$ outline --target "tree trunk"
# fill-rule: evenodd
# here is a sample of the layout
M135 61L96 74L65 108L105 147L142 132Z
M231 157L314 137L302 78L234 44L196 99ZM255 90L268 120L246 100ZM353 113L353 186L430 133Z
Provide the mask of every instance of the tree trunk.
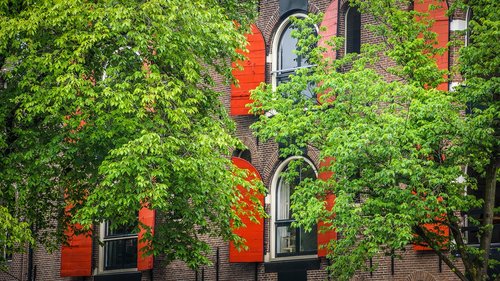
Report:
M481 266L479 272L483 279L486 279L488 266L489 256L490 252L492 235L493 227L492 228L493 222L494 211L496 184L496 174L498 166L498 160L494 156L486 167L485 172L486 172L484 200L483 215L483 219L481 225L483 233L480 238L480 248L483 252L482 255Z

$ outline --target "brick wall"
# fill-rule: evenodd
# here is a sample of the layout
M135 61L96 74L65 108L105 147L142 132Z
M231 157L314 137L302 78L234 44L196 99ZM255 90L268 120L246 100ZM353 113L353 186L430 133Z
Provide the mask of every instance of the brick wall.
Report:
M229 263L229 245L220 238L203 238L211 244L213 250L210 256L213 265L201 268L196 271L188 268L184 263L177 261L168 263L161 257L155 257L154 270L143 273L142 281L155 280L161 281L174 280L217 280L238 281L260 280L273 281L277 280L277 273L266 273L264 263ZM405 251L399 253L403 259L395 259L393 265L390 257L381 256L373 259L373 263L379 265L374 272L358 272L352 280L403 280L407 281L418 280L426 281L437 280L458 280L444 263L440 264L438 257L430 251L414 252L409 245ZM278 146L274 141L260 142L251 134L249 126L258 119L254 116L234 116L234 120L236 124L236 135L250 150L252 157L252 163L261 174L263 182L269 189L274 175L278 166L284 160L279 158ZM256 23L257 27L261 30L266 44L266 55L270 55L272 39L281 20L278 0L261 0L259 9L260 15ZM59 278L60 256L59 250L49 255L45 250L40 248L35 251L34 260L37 270L37 280L43 281L62 280L83 280L90 281L94 278ZM7 272L0 272L0 280L26 280L28 254L15 254ZM362 43L376 43L381 41L363 27L367 24L374 23L374 19L370 15L362 14ZM307 272L308 280L327 280L326 259L322 258L320 270L311 270ZM221 78L215 78L218 83L216 90L227 93L220 100L229 112L230 103L230 87L223 84ZM309 0L309 12L317 13L324 11L330 5L330 0ZM340 0L340 7L338 35L344 37L345 29L344 25L345 21L344 14L348 0ZM376 70L390 80L396 79L384 70L393 64L386 57L382 59ZM270 229L270 219L265 219L265 253L269 253L270 249L269 237ZM318 168L319 151L309 146L307 156ZM451 47L450 52L450 64L456 63L458 56L458 47ZM93 255L93 269L98 263L98 244L94 242ZM271 84L271 63L266 62L266 82ZM458 19L465 19L464 11L458 11L453 18ZM464 35L459 32L452 32L451 38L456 37L463 41ZM453 81L461 81L459 75L452 75ZM265 208L269 214L271 209L268 203ZM217 248L219 255L217 260Z

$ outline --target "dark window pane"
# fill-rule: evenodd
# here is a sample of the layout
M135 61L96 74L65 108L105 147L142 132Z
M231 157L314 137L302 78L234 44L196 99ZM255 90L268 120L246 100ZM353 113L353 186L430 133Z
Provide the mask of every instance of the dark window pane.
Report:
M317 235L316 226L314 226L312 230L310 232L306 232L302 229L300 229L300 251L303 252L312 252L316 251L317 247Z
M356 8L351 7L347 10L346 19L346 53L360 53L361 41L361 15Z
M481 207L476 209L472 209L467 212L468 217L473 219L468 221L468 225L465 230L467 237L467 242L470 244L479 244L479 227L483 220L484 215L484 211ZM467 193L470 195L474 195L478 199L485 199L485 187L486 185L485 178L471 168L469 166L468 171L469 176L477 180L477 189L468 188ZM493 216L493 224L492 243L500 243L500 213L495 213ZM497 208L500 206L500 192L495 192L495 198L494 207ZM474 219L478 222L473 222Z
M105 270L132 268L137 267L137 238L133 238L129 239L124 239L109 241L105 241Z
M118 226L115 228L112 224L111 222L107 222L106 225L106 237L111 236L120 236L131 235L135 235L134 229L135 227L135 225L124 225Z

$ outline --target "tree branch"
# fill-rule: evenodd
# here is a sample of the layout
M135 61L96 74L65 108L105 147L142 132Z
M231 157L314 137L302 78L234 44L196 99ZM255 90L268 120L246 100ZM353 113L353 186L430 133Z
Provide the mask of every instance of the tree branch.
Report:
M414 229L416 229L416 234L420 236L434 251L448 266L457 276L460 280L465 281L469 281L465 276L448 257L448 256L444 255L439 246L435 245L437 244L427 236L425 232L421 226L418 226Z

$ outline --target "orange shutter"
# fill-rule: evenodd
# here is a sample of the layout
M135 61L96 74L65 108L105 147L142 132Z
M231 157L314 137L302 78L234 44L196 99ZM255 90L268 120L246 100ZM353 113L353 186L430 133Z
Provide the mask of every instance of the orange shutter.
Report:
M436 57L436 61L439 68L443 70L447 70L449 65L449 58L447 44L449 41L449 19L446 15L447 9L447 5L446 1L434 0L425 0L421 1L414 1L414 10L420 12L424 12L429 13L429 17L435 21L430 31L437 33L437 43L434 47L441 48L446 48L446 51L441 55ZM442 83L436 88L443 91L448 91L448 83ZM439 8L430 10L431 5Z
M65 232L68 237L68 245L63 245L61 249L61 264L60 273L61 277L82 276L91 276L92 250L92 239L90 233L84 234L75 235L70 228ZM78 224L76 228L79 228Z
M336 36L337 36L338 22L338 14L339 2L338 0L334 0L328 7L325 12L323 20L320 27L326 27L326 31L320 31L321 38L319 42L319 46L326 48L327 50L323 55L325 59L329 59L334 60L336 57L336 51L332 50L330 46L327 45L327 41ZM320 98L322 94L320 93L317 97L318 102L320 102ZM332 98L327 100L327 102L332 102L335 100Z
M138 248L137 263L137 267L139 271L153 269L153 265L154 259L153 255L145 255L142 249L149 247L152 241L141 241L146 233L146 230L141 228L138 237ZM139 211L139 222L151 228L151 230L154 234L155 216L155 211L144 207Z
M258 223L252 222L247 216L239 216L246 227L239 228L234 230L234 233L245 239L245 243L249 250L243 250L239 251L232 242L230 243L229 256L229 262L263 262L264 252L263 244L264 242L264 221L263 217L257 217ZM241 158L233 157L232 161L234 165L241 169L247 169L249 173L247 180L249 181L256 178L261 179L260 175L253 165L247 161ZM252 201L250 200L251 196L257 196L263 206L264 202L264 194L251 194L245 189L239 186L238 188L243 195L243 201L251 206Z
M444 237L448 237L449 235L449 228L445 225L438 223L427 223L429 224L424 224L424 228L428 229L426 230L428 231ZM423 243L419 244L413 244L413 249L416 251L432 251L433 249L429 247L426 243ZM447 248L443 245L440 249L444 249Z
M323 53L325 58L336 59L336 52L331 50L331 48L325 43L329 40L337 35L338 17L338 7L339 5L338 0L334 0L328 7L325 12L323 20L320 27L326 27L326 31L320 31L320 34L322 37L319 43L320 46L327 48L327 52Z
M325 246L332 240L337 240L337 233L333 230L329 230L325 232L321 231L323 227L328 227L328 224L321 221L318 224L318 234L317 238L318 248L318 257L326 257L328 250ZM328 194L326 197L326 206L327 210L331 210L334 206L335 196L334 194ZM331 178L334 172L328 171L321 171L318 175L318 179L323 180L327 180ZM320 163L320 170L330 165L334 158L328 158Z
M443 213L442 218L436 218L437 223L428 223L423 225L423 226L427 231L432 232L440 236L445 237L449 237L449 229L447 226L440 223L438 222L443 220L446 216L447 215ZM413 244L413 249L416 251L432 251L433 249L428 246L427 243L422 243L418 244ZM438 199L439 202L443 201L443 200L440 196ZM445 245L444 244L441 248L442 249L446 249ZM445 244L448 242L446 241L443 243ZM411 193L415 194L417 193L413 192Z
M249 52L248 53L238 52L243 54L248 58L242 62L240 61L236 64L243 66L242 70L234 68L232 72L234 76L239 82L239 86L231 85L230 115L249 115L249 109L245 106L252 102L250 98L250 91L256 88L261 82L265 82L265 45L263 37L259 29L254 25L251 26L252 33L246 36L248 43L247 48Z

